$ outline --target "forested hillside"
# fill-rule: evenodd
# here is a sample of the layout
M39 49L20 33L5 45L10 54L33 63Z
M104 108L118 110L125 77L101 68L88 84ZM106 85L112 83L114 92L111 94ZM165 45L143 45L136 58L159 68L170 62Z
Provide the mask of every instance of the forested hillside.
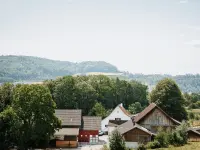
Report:
M200 93L200 75L181 75L173 76L169 75L151 74L153 75L134 74L126 72L121 73L117 68L111 64L101 61L87 61L79 63L74 63L67 61L58 61L41 58L37 57L25 56L0 56L0 83L5 82L28 81L40 81L48 79L54 79L57 77L61 76L78 74L81 75L90 75L92 72L92 75L99 74L98 72L104 73L109 76L114 78L118 77L125 80L136 80L144 84L148 85L150 92L154 86L161 80L166 77L171 78L176 81L182 92L187 92Z
M147 85L148 85L150 90L161 80L165 78L171 78L176 81L181 90L181 91L186 92L199 93L200 91L200 76L199 74L195 75L188 74L186 75L179 75L175 76L167 75L162 75L158 74L152 75L134 74L126 74L126 75L129 79L133 79L141 82Z
M38 80L51 79L55 78L59 76L72 75L77 73L98 72L118 72L117 68L114 66L108 63L101 61L89 61L78 63L74 63L66 61L58 61L41 58L37 57L23 56L0 56L0 83L2 82L23 81Z

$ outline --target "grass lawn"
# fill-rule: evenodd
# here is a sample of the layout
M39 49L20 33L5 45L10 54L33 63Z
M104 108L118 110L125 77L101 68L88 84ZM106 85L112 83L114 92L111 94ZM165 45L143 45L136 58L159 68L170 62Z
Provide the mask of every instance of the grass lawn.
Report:
M170 146L169 148L165 148L155 149L158 150L200 150L200 142L191 142L186 145L180 147L176 147Z

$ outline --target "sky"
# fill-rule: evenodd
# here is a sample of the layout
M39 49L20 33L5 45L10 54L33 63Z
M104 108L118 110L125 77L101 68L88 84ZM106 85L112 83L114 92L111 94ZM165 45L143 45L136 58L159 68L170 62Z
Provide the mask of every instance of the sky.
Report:
M0 55L19 55L36 56L56 60L60 60L76 62L87 61L105 61L118 67L119 70L128 71L132 73L155 74L170 74L174 75L183 74L195 74L200 73L200 0L28 0L0 0Z

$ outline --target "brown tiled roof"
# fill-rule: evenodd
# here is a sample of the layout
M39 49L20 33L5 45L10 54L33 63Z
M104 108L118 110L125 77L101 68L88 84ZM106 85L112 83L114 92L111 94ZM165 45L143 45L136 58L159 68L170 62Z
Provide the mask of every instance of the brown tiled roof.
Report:
M132 121L133 120L130 120L128 121L123 124L117 127L119 128L117 128L121 134L124 134L133 129L137 128L151 135L153 135L155 134L151 132L145 128L136 123L135 125Z
M100 130L101 128L101 117L89 116L83 116L83 129L86 130Z
M143 110L143 111L133 118L136 123L137 123L142 119L148 114L155 108L157 108L161 111L170 119L177 124L180 124L180 122L171 117L167 114L159 107L154 103L152 103L147 107Z
M56 131L55 135L57 136L70 135L79 135L79 128L63 128L58 131Z
M55 112L56 117L58 117L62 122L62 126L81 126L81 110L67 109L56 109Z
M125 114L128 116L132 116L131 115L123 106L122 107L120 103L119 107L124 113Z
M112 127L116 127L128 121L126 120L109 120L108 126Z

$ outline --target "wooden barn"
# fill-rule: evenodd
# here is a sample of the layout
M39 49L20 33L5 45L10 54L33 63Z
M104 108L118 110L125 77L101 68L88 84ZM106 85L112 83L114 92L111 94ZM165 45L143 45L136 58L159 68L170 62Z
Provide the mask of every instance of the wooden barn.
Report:
M87 116L83 116L82 129L80 129L78 139L79 142L84 142L92 144L98 143L99 139L98 133L99 135L99 131L101 128L101 117Z
M158 128L162 127L164 129L170 130L174 130L179 124L180 126L180 122L171 117L167 114L159 107L156 104L152 103L141 112L133 117L132 116L132 120L130 120L123 124L117 127L117 128L123 136L125 138L126 146L130 148L136 148L138 145L138 143L146 143L150 141L158 132ZM191 141L200 141L200 133L192 128L188 128L188 140Z
M81 110L64 109L62 110L55 110L55 114L61 121L62 125L62 129L61 129L55 133L56 143L56 147L63 148L73 148L78 147L78 140L79 130L81 127L81 121L82 119Z
M200 133L194 128L189 128L188 131L188 141L193 142L200 142Z

